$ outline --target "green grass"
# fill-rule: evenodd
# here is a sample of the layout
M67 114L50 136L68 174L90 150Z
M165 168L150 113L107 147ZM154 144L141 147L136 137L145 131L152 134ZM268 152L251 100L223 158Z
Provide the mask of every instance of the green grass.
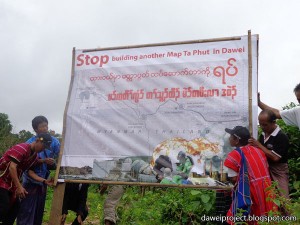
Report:
M198 224L205 225L215 225L215 222L204 222L200 220L202 215L210 216L215 214L215 191L210 190L192 189L188 188L184 189L176 188L155 188L151 187L147 188L143 196L140 187L136 186L128 186L119 203L116 210L119 218L118 223L120 225L155 225L159 224L170 225ZM87 202L89 209L89 215L83 224L90 225L103 225L103 206L107 193L100 195L98 191L98 185L91 185L89 189ZM299 198L300 188L297 186L298 195L288 203L290 213L300 219L300 200ZM53 189L49 187L47 195L43 224L44 225L48 224L51 207L53 193ZM76 216L73 212L69 211L65 225L70 225ZM295 223L281 223L284 224L299 224L299 220Z

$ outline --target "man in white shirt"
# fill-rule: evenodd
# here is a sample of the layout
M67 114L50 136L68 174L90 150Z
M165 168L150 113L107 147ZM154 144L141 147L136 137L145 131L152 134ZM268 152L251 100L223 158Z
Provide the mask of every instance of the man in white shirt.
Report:
M283 119L284 122L288 125L297 126L299 129L300 131L300 106L295 107L287 110L283 110L281 111L277 109L271 107L260 101L260 97L258 94L258 106L263 110L267 109L273 111L278 119ZM299 84L298 83L294 89L294 92L298 102L300 103L300 83Z

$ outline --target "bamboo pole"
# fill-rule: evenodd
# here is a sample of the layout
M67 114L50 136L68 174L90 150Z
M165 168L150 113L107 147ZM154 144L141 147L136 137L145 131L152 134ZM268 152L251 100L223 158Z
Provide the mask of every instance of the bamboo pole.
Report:
M248 30L248 96L249 100L248 101L249 119L249 130L252 137L253 133L253 126L252 119L253 115L252 106L252 70L252 43L251 34L251 30Z
M259 36L257 33L257 50L256 48L257 54L257 59L256 64L257 62L256 66L257 64L256 71L257 71L256 76L257 76L256 79L257 82L256 83L257 87L256 85L256 90L258 90L258 76L259 66L258 62L259 56ZM257 92L256 94L258 94Z
M58 160L57 166L54 179L54 185L56 185L58 180L59 172L61 164L62 157L64 148L64 144L66 129L66 124L68 108L69 106L71 93L74 81L75 74L75 55L76 53L75 48L74 46L72 53L72 63L71 74L71 78L69 86L69 90L66 104L64 112L63 125L62 139L61 144Z
M56 187L54 188L54 192L52 202L51 210L50 214L49 225L56 225L61 223L62 208L64 195L65 187L65 183L63 183L57 184L62 157L64 148L64 144L66 129L66 117L70 100L71 92L73 84L74 79L75 63L75 48L73 48L72 55L72 63L71 74L71 78L68 95L65 109L64 113L63 126L63 130L62 137L61 146L59 154L57 166L54 179L54 184Z
M231 190L232 187L226 186L218 186L196 185L175 184L164 184L156 183L136 182L129 182L113 181L93 180L64 180L64 182L69 183L81 183L96 184L119 185L128 185L133 186L160 187L166 187L185 188L205 189L210 190Z
M52 202L51 208L49 221L49 225L56 225L61 224L62 212L62 208L64 196L65 187L65 183L61 183L57 185L54 190Z
M104 48L86 49L82 49L83 53L87 52L102 51L108 50L125 49L137 48L161 46L172 45L190 44L197 43L218 42L224 41L241 40L241 37L237 37L239 36L235 37L228 37L209 39L192 40L186 41L170 42L158 43L148 44L136 45L126 46L110 47Z

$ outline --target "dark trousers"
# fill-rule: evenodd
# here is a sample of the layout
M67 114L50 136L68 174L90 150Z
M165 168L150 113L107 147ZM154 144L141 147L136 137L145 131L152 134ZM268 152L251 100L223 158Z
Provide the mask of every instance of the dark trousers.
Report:
M47 186L46 185L42 185L31 183L27 183L23 184L28 193L25 198L20 201L20 205L17 217L17 225L41 225L42 223L46 197L47 190Z
M83 220L81 221L84 221L88 215L88 210L87 206L85 206L85 210L83 211L83 215L81 219ZM73 225L79 225L77 218L78 217L76 217L72 224ZM76 209L69 209L75 212L76 214Z
M0 189L0 225L13 225L15 220L16 219L19 207L19 202L17 199L13 198L13 193L5 189L1 188Z

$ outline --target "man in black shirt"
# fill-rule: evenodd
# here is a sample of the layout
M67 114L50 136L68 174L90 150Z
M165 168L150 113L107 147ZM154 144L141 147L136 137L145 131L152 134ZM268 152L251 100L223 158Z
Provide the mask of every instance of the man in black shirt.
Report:
M249 143L255 146L260 148L265 154L268 160L270 173L272 180L278 182L278 186L283 195L287 198L289 198L289 192L288 185L289 181L288 176L288 156L289 140L286 134L282 132L278 125L276 123L276 115L270 110L262 110L258 118L261 129L262 128L263 132L260 136L258 141L252 138L249 141Z

